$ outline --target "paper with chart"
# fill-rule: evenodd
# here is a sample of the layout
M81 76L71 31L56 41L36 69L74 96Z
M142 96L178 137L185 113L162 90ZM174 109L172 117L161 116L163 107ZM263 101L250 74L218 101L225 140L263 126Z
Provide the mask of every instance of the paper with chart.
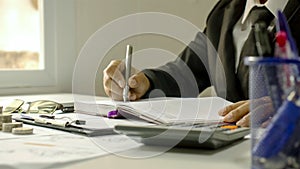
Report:
M1 149L0 150L0 168L11 168L30 169L51 168L60 167L64 165L100 156L127 150L141 146L142 145L125 136L116 134L114 135L109 135L93 137L87 137L57 130L35 126L29 126L34 128L33 134L29 135L14 135L11 133L0 132ZM67 113L65 114L55 114L55 118L72 121L78 119L84 120L86 122L85 126L92 129L112 128L117 124L122 124L143 123L139 122L121 119L110 119L102 117L83 114L71 113ZM26 116L39 117L39 114L26 114ZM24 126L28 126L25 123Z
M91 138L58 131L36 127L34 127L35 134L26 137L24 136L15 136L10 133L5 133L0 132L1 141L0 158L0 168L32 169L49 168L54 168L69 164L72 162L76 162L97 157L130 149L135 148L140 146L140 144L135 142L127 137L120 135L112 135L95 137ZM9 134L13 137L8 137ZM46 133L48 134L41 134Z

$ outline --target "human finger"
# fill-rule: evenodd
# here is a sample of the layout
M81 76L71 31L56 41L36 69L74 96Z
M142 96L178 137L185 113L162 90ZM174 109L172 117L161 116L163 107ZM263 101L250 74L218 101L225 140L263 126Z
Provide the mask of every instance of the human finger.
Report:
M123 62L120 60L112 60L109 65L103 70L103 75L107 77L105 78L110 78L114 81L122 88L124 88L125 84L125 80L122 72L124 71L125 67L124 62Z
M115 93L111 91L111 98L112 100L121 101L123 100L123 96L118 93Z
M147 78L143 72L138 72L140 73L135 74L129 78L129 84L132 95L136 95L136 99L138 99L140 98L147 92L150 87L150 83L148 78Z
M226 122L236 122L242 118L244 116L249 113L249 101L247 101L245 102L239 106L232 110L227 114L225 116L223 120Z
M219 110L218 114L221 116L224 116L233 110L234 110L240 106L244 104L246 104L244 103L248 101L240 101L235 103L234 103L223 108L224 109Z
M118 95L122 95L123 91L123 89L114 81L110 79L106 80L105 79L104 85L109 94L113 93Z
M238 126L245 127L249 127L250 125L250 114L252 113L250 113L246 114L244 117L243 115L243 119L242 117L239 121L237 121L236 125Z
M271 118L273 117L275 110L274 112L273 104L271 103L267 103L259 105L252 110L252 115L255 116L251 119L253 119L253 123L259 125L257 124L261 124L267 121Z

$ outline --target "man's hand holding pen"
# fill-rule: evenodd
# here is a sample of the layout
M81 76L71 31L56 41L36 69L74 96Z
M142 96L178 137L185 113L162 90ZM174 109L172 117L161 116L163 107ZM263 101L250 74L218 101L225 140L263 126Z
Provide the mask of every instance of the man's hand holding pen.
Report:
M103 83L106 94L110 97L115 100L122 101L123 99L123 90L125 86L125 79L123 75L125 68L125 63L120 60L114 60L110 62L110 63L103 72L104 76L103 79ZM237 125L242 126L249 126L250 122L249 105L249 100L243 101L235 103L219 111L219 115L224 116L224 120L227 122L237 122ZM150 87L150 83L148 79L143 72L141 72L134 68L131 68L131 75L128 82L129 82L130 91L128 92L130 101L138 100L147 92Z
M110 62L110 63L103 72L103 81L104 89L107 95L110 97L115 100L119 100L119 101L123 100L123 90L125 87L125 79L124 75L125 67L125 63L120 60L114 60ZM131 75L129 79L128 80L128 84L130 88L129 93L128 91L129 98L131 101L140 99L148 90L150 87L150 83L148 79L143 72L141 72L134 68L131 68Z
M103 83L104 89L106 94L114 100L118 100L119 101L123 100L124 102L138 100L149 90L150 86L150 82L146 75L142 72L137 70L131 66L132 57L132 53L133 49L131 45L126 45L126 58L125 62L118 60L114 60L110 62L110 63L103 72ZM237 122L237 125L245 127L248 127L250 123L249 105L249 101L242 101L233 104L219 111L219 115L224 116L224 122Z

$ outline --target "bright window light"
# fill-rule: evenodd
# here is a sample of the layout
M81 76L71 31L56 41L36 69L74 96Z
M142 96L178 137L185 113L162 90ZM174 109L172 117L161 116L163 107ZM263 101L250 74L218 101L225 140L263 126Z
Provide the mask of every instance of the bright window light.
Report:
M43 60L41 54L41 36L40 13L38 7L38 0L0 0L0 62L0 70L39 70L44 68Z

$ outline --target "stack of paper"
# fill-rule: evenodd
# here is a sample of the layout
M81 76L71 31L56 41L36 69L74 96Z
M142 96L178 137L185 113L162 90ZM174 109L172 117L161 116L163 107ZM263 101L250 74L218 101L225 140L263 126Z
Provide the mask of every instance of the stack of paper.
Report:
M220 97L206 97L202 98L165 98L147 99L134 102L120 102L108 100L102 100L93 102L75 102L75 108L77 112L87 112L90 114L106 116L109 111L118 110L122 115L130 117L134 116L147 121L152 122L159 124L189 123L199 123L206 122L219 121L223 118L219 116L217 112L222 108L232 103Z

